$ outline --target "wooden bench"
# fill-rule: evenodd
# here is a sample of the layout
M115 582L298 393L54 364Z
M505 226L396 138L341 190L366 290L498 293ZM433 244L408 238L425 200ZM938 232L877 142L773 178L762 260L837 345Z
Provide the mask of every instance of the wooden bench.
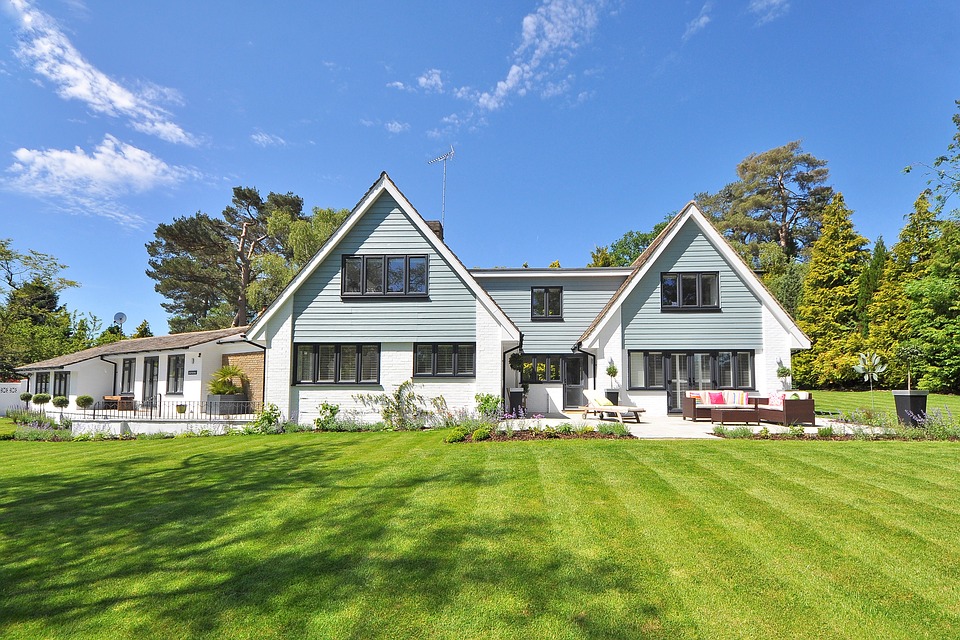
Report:
M135 399L133 396L125 395L105 395L103 398L105 404L104 408L109 409L114 409L124 411L131 411L135 409Z

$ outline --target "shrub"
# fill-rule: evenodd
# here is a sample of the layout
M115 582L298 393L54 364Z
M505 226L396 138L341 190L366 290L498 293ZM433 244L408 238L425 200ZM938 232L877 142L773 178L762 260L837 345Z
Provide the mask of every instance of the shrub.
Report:
M85 411L94 404L94 398L89 395L81 395L77 397L75 402L77 407Z
M378 411L386 424L388 428L403 430L412 429L418 429L424 427L426 414L423 397L413 392L413 380L406 380L390 394L358 394L353 397L367 407Z
M328 431L335 430L337 420L337 416L340 410L339 405L327 403L325 400L318 408L319 415L314 422L315 428L320 431Z
M725 435L729 438L736 439L751 439L754 435L752 428L748 426L744 425L727 430Z
M480 441L490 439L491 435L491 429L485 426L484 427L480 427L473 431L472 436L471 435L473 441Z
M788 436L792 438L802 438L804 435L804 429L803 425L799 424L792 424L788 426Z
M25 410L28 409L30 401L33 397L33 394L29 392L24 392L19 395L20 400L24 402Z
M492 418L498 417L501 411L502 401L501 397L493 394L483 393L479 393L475 395L476 407L477 412L481 417Z
M444 438L444 442L449 443L463 442L470 433L466 428L459 426L452 429Z
M770 439L770 429L765 425L757 432L757 436L762 439Z
M212 379L208 386L208 390L213 395L235 395L243 393L242 385L248 378L246 374L242 369L235 365L225 365L212 374Z
M247 424L244 428L245 432L253 434L273 434L280 433L284 430L281 424L281 414L278 407L274 404L270 403L266 403L262 408L253 422Z
M51 399L51 395L47 393L41 393L34 395L32 399L33 403L41 408L41 412L43 412L43 405L49 403Z
M442 395L430 399L429 402L433 409L432 413L426 416L426 423L432 428L444 428L456 425L456 419L452 411L449 409L445 399Z
M728 430L724 425L720 424L715 424L712 429L712 433L717 436L726 437Z
M817 429L817 433L818 437L823 438L830 438L837 435L833 426L824 426Z
M613 435L619 437L624 437L629 435L629 432L625 425L618 422L613 422L611 423L601 423L597 426L597 430L600 434L607 435Z

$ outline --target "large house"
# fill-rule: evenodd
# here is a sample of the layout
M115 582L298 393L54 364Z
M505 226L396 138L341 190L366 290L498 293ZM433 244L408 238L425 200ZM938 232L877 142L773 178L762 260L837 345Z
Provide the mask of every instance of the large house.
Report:
M127 394L149 404L156 396L201 400L211 372L229 362L252 368L250 399L276 404L287 418L306 423L316 417L321 403L338 404L343 411L368 412L355 396L391 392L411 378L423 397L443 396L450 409L473 409L476 394L487 393L508 398L510 388L527 387L527 413L556 414L584 404L584 389L618 389L621 404L642 406L650 416L679 411L683 394L690 389L737 389L764 396L778 388L777 363L789 366L792 350L809 348L809 340L693 202L686 205L634 264L625 268L530 269L467 269L444 242L440 223L425 221L386 173L382 173L331 238L250 327L124 341L20 368L33 379L32 389L71 397ZM618 371L611 379L606 372L611 361ZM519 355L519 371L510 367Z
M687 205L630 268L582 269L466 269L443 240L440 225L426 222L384 172L358 203L345 222L246 333L246 338L265 347L265 401L275 403L286 415L304 422L316 416L321 402L334 403L347 410L363 410L355 395L390 391L411 378L423 396L443 396L450 408L473 408L477 392L507 396L511 386L528 385L527 412L555 413L584 404L583 389L619 388L622 404L637 404L653 415L677 411L684 391L697 388L738 389L764 395L778 388L777 362L789 365L792 350L809 348L809 340L693 202ZM522 365L518 373L509 365L511 353L521 353ZM618 368L618 375L609 381L605 372L611 360Z

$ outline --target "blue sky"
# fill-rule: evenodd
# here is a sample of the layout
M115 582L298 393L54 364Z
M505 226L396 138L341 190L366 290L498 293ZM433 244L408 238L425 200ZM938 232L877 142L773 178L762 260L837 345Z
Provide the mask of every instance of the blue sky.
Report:
M926 179L901 168L941 155L954 132L950 119L960 92L960 49L955 45L960 6L956 1L847 3L792 0L747 0L645 3L610 0L539 0L483 3L391 2L268 3L178 0L153 3L70 0L0 0L3 35L0 44L0 237L13 237L16 249L49 252L70 266L65 275L83 283L61 297L71 307L109 321L118 310L129 315L127 331L146 318L157 334L167 332L166 317L146 270L146 243L159 223L196 212L220 213L236 185L299 194L309 207L352 207L384 169L427 219L440 217L441 166L426 163L455 146L456 156L447 166L446 241L468 266L585 265L594 246L608 244L630 229L647 230L701 191L714 191L735 178L735 165L746 156L801 138L807 151L830 162L831 183L844 194L860 233L892 242Z

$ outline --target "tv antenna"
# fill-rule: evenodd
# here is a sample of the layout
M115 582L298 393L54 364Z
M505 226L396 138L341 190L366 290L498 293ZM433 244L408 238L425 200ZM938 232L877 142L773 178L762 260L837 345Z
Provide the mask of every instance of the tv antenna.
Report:
M448 160L452 160L455 154L454 147L451 145L449 152L438 157L428 162L427 165L439 162L443 163L442 195L441 212L441 226L443 226L445 217L445 194L446 172L446 165Z

